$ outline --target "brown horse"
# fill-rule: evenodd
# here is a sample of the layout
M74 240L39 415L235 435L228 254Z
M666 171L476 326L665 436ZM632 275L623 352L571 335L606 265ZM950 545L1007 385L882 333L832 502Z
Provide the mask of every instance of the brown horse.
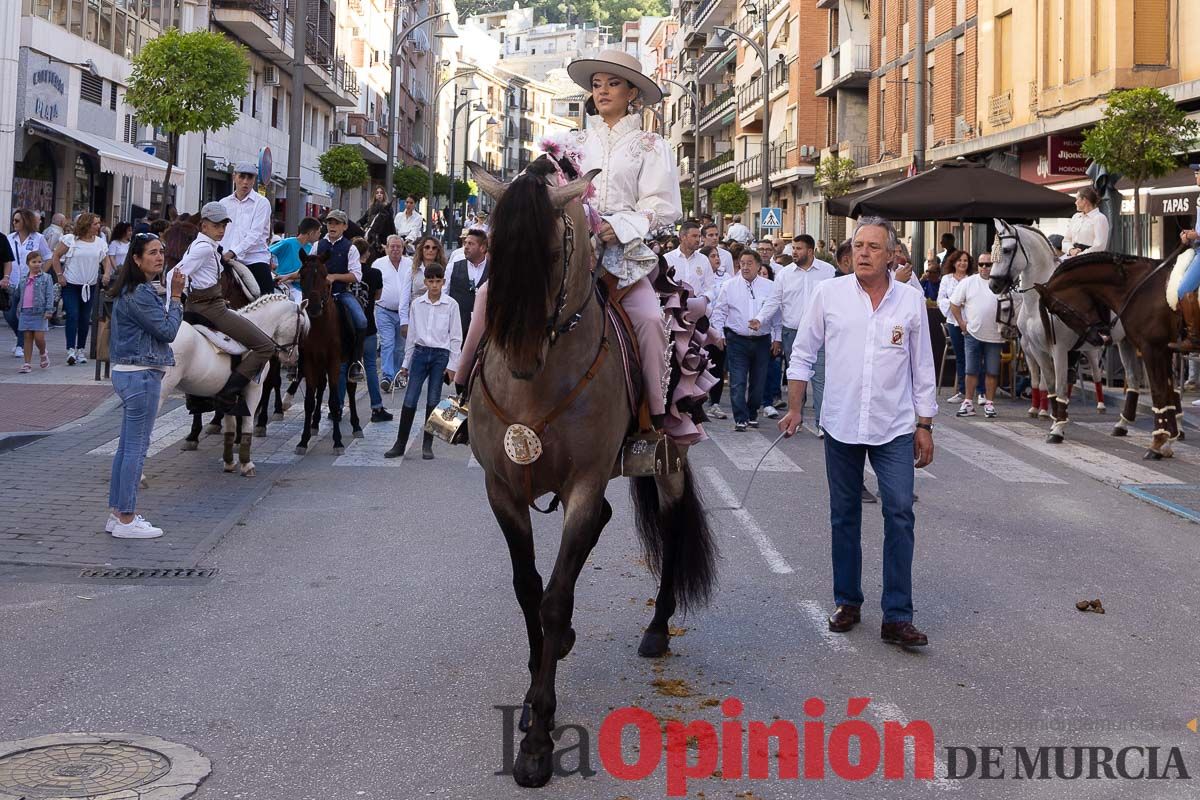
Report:
M1141 353L1151 388L1154 431L1145 459L1159 459L1172 456L1171 441L1181 436L1177 417L1182 414L1181 400L1172 383L1172 352L1167 346L1180 338L1181 316L1167 305L1166 288L1171 269L1151 259L1110 252L1085 253L1064 261L1046 283L1034 286L1046 311L1058 317L1090 344L1101 345L1110 343L1112 319L1115 314L1123 325L1127 337Z
M512 770L517 784L542 787L552 773L556 663L570 652L575 640L572 618L576 581L613 510L604 497L607 484L618 472L618 458L633 416L613 333L596 295L589 227L580 199L598 169L564 187L546 183L554 165L543 155L509 185L502 184L475 163L470 167L481 188L496 198L489 256L489 296L486 315L487 344L472 393L470 446L484 471L489 503L507 541L513 569L514 588L524 619L529 647L530 682L519 727L526 732ZM661 579L654 615L638 649L641 656L662 656L669 650L669 620L678 606L684 610L706 601L715 583L716 547L689 469L664 478L633 478L632 489L638 532L648 565ZM557 559L546 587L536 565L530 511L536 497L552 493L563 504L565 516Z
M331 291L323 257L301 254L302 266L299 274L303 299L307 301L306 311L311 322L310 331L300 346L299 367L305 384L304 425L301 438L295 450L297 455L304 455L307 451L313 429L319 425L319 393L329 386L329 419L332 425L333 453L341 455L344 449L340 426L342 407L336 393L343 359L342 323L340 308Z

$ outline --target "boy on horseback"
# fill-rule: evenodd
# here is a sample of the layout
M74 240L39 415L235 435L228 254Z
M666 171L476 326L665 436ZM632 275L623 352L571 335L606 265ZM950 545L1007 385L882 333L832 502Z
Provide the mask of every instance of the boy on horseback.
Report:
M222 411L248 416L249 412L241 401L241 392L275 353L275 345L270 337L249 320L228 308L219 285L221 269L221 248L218 243L222 240L230 218L224 204L210 201L200 212L200 232L176 267L188 280L186 312L200 315L210 327L227 335L249 348L215 398Z
M327 279L331 285L331 293L339 303L342 311L352 322L354 335L347 381L354 383L365 382L365 371L362 363L364 339L366 335L367 321L363 307L348 290L350 285L363 279L359 253L345 234L348 223L348 216L342 210L331 210L326 217L327 236L318 243L316 254L326 257Z

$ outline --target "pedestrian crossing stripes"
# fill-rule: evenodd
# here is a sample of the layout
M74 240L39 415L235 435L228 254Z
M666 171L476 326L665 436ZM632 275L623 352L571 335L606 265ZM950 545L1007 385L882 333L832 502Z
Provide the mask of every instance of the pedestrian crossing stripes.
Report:
M938 427L934 449L941 448L962 460L985 471L1004 482L1015 483L1066 484L1066 481L1024 462L991 444L978 440L959 431L943 425Z
M762 458L772 444L772 440L754 432L733 433L728 431L714 432L709 428L709 437L734 465L738 469L744 471L753 471L761 458L762 464L759 470L763 472L787 472L800 473L804 471L778 447Z
M731 513L742 526L758 548L771 571L777 574L791 574L794 570L777 550L767 534L763 530L749 511L743 508L731 508ZM738 506L739 500L734 491L724 479L716 467L709 466L703 468L703 474L723 503L730 507Z
M422 433L422 426L415 421L408 437L404 458L387 459L383 456L393 445L399 430L398 414L395 420L388 422L370 424L365 430L365 438L348 440L345 453L333 459L333 467L375 467L398 468L408 459L419 456L419 452L414 451L414 443Z

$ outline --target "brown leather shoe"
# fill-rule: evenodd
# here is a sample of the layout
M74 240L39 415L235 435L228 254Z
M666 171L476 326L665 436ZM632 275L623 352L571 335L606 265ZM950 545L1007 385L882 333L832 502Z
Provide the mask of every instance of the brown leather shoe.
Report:
M838 605L834 613L828 620L828 627L830 631L840 633L847 632L861 621L860 608L855 606L845 605Z
M928 642L927 637L909 621L891 623L885 622L881 624L881 638L884 642L905 647L915 647L926 646Z

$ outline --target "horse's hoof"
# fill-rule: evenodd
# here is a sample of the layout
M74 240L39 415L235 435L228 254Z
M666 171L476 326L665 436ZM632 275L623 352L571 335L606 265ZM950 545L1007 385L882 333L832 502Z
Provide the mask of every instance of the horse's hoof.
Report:
M1052 433L1046 436L1045 442L1050 443L1057 444L1064 442L1064 437L1060 434Z
M1173 450L1169 443L1161 448L1161 453L1164 458L1173 458L1174 455Z
M362 429L354 429L352 432L352 438L357 439L365 438Z
M231 473L235 471L236 467L235 463L225 463L223 466L223 471L227 473Z
M302 456L306 454L307 450L307 446L297 446L294 451L294 454Z
M1144 454L1143 459L1146 460L1162 460L1164 456L1163 453L1154 451L1153 449L1150 449Z
M181 450L185 451L193 451L198 450L198 441L186 440L183 443Z
M1118 437L1124 437L1128 435L1127 429L1123 427L1114 427L1111 433L1111 436Z
M345 451L345 447L340 445L333 447L332 451L334 455L342 455Z
M538 788L547 784L552 774L552 749L540 754L527 754L523 744L514 763L513 774L515 782L520 786L527 788Z
M258 426L254 428L253 435L257 437L266 437L266 426Z
M271 417L272 421L282 421L286 418L282 412L274 412Z
M256 476L256 468L252 461L241 468L240 473L243 477L251 478Z
M638 648L638 655L645 658L656 658L664 656L669 650L669 632L662 630L647 629Z
M576 640L576 633L573 628L569 627L564 635L559 651L558 658L560 660L566 657L571 651Z

